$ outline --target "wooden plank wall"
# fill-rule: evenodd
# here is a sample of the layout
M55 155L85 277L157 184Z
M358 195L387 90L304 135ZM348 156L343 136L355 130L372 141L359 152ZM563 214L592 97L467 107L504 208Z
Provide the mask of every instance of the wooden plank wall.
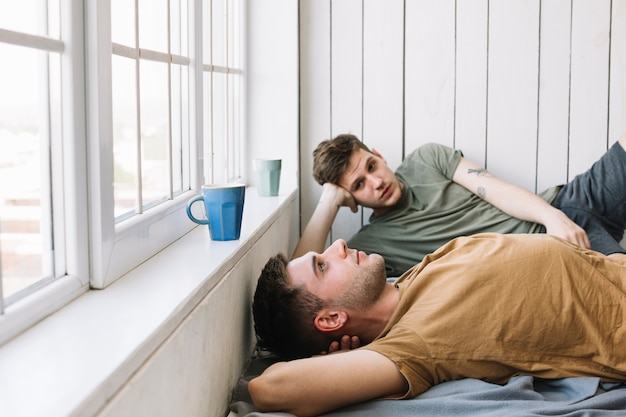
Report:
M423 143L437 142L461 149L467 157L486 166L493 174L533 191L540 191L552 185L564 182L588 168L626 131L626 0L300 0L300 167L302 228L308 222L322 189L312 178L312 151L320 141L345 132L356 134L369 146L381 152L394 170L408 153ZM357 215L342 207L329 239L348 238L366 222L371 211L361 209Z

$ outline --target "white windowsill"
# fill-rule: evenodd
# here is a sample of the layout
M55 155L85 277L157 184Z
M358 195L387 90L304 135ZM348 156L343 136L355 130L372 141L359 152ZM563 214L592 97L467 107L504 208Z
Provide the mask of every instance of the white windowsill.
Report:
M91 415L99 410L210 290L220 279L259 238L272 223L296 197L297 189L283 190L278 197L259 197L256 188L248 187L246 193L241 237L238 241L222 242L211 241L207 227L199 226L104 290L89 291L32 328L0 347L0 416L42 416Z

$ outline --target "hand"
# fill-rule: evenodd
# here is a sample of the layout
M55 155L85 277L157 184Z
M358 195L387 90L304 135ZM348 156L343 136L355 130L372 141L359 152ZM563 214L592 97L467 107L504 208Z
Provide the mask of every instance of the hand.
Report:
M329 183L325 183L323 186L322 195L320 201L328 199L330 201L331 201L339 207L345 206L350 208L353 213L356 213L358 210L357 204L352 194L343 188L335 184Z
M543 224L546 228L546 233L555 236L559 237L577 245L585 249L590 249L591 245L585 230L571 220L560 210L556 210L556 215L551 217L549 221Z
M330 354L338 352L347 351L360 347L360 340L358 336L343 335L340 341L332 341L329 347L328 351L324 351L320 353L321 355Z

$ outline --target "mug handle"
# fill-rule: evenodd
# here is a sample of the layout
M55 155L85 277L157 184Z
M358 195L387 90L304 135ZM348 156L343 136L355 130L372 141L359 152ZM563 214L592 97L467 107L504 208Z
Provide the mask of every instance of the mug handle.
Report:
M191 206L198 201L204 200L202 195L199 195L195 197L188 201L186 208L186 212L189 218L194 222L198 224L206 225L210 224L209 223L208 219L198 219L192 214L191 210Z

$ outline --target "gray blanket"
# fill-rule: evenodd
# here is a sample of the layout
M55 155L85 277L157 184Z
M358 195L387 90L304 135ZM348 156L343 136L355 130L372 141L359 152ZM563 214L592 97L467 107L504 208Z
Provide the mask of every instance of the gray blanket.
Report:
M542 380L528 376L519 376L511 379L507 384L502 386L474 379L467 379L443 383L412 399L406 400L376 400L348 407L324 415L330 417L402 417L406 416L435 417L455 416L472 417L503 416L520 417L543 416L592 417L609 417L626 416L626 385L601 383L598 378L570 378L555 380ZM239 417L288 417L293 415L285 413L263 413L257 412L247 396L247 380L243 378L234 393L231 410L237 413Z

